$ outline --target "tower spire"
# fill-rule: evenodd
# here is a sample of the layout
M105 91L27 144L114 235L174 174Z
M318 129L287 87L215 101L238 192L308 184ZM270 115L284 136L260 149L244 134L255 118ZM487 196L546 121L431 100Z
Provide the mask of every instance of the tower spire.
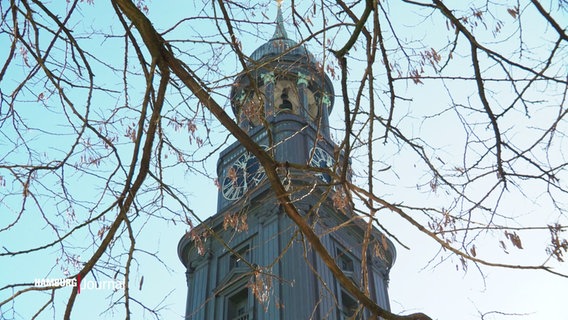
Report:
M276 28L273 36L272 37L273 41L275 39L286 39L288 38L287 33L284 27L283 17L282 12L282 4L283 0L276 0L277 4L277 11Z

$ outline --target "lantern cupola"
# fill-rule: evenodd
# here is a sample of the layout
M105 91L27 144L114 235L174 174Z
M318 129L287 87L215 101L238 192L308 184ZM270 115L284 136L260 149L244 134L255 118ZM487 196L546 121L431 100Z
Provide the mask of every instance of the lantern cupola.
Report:
M323 67L307 49L304 44L300 44L289 38L284 26L284 20L280 5L277 12L276 25L272 38L252 52L247 63L247 69L234 82L231 93L231 104L238 123L244 130L249 130L261 125L274 122L283 115L292 115L309 124L315 126L322 135L329 138L329 123L328 118L333 106L334 98L334 91L331 81L324 71Z

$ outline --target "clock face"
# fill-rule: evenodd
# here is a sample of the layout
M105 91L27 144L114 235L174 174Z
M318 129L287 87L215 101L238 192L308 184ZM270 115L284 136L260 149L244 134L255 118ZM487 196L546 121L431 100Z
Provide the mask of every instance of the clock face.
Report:
M249 190L255 187L265 178L265 174L264 170L257 159L250 152L245 152L228 168L227 173L222 182L222 193L225 199L230 200L236 200L240 198Z
M310 162L310 166L321 168L332 168L334 163L334 158L327 152L320 147L316 147L312 158ZM316 175L322 180L327 183L330 183L332 179L330 175L326 173L317 173Z

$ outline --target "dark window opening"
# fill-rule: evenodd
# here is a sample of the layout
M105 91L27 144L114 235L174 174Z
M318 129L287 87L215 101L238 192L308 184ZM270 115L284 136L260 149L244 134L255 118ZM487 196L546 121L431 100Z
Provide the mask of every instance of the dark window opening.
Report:
M293 106L289 99L289 95L288 94L289 88L287 87L285 88L283 88L282 91L281 96L282 102L279 107L280 109L281 110L286 111L290 111L290 113L293 109Z
M344 320L351 319L362 319L361 315L356 315L359 306L356 300L343 290L341 290L341 298L340 315L340 319L346 319Z
M250 249L249 245L247 245L242 247L235 252L238 254L235 254L231 255L230 260L230 269L247 266L248 265L244 262L250 260Z
M253 320L249 307L248 302L248 289L245 288L232 296L228 299L228 320Z
M337 252L337 262L340 269L345 272L354 272L354 266L353 259L344 252L343 251L338 249Z

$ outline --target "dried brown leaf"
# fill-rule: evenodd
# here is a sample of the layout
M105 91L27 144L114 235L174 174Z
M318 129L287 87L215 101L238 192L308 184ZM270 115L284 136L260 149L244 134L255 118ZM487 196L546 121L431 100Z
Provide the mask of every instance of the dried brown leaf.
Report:
M516 232L512 232L505 231L505 236L510 240L513 245L519 249L523 249L522 243L520 238Z
M507 11L514 19L516 19L519 13L519 11L518 7L513 7L515 8L508 8Z

